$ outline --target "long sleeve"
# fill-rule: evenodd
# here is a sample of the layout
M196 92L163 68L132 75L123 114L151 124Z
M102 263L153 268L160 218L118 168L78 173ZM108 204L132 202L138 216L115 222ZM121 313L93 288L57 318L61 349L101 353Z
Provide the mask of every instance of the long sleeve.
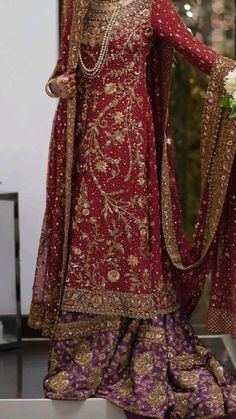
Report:
M156 35L164 37L187 61L204 72L210 74L211 69L218 55L214 50L200 42L189 30L179 15L172 0L153 0L151 19L151 25Z
M61 23L60 27L61 31L60 42L60 51L58 59L55 67L51 75L50 76L50 80L52 77L56 77L62 74L66 71L66 67L67 59L69 51L69 37L71 28L72 20L73 4L74 0L63 0L63 5L61 15Z

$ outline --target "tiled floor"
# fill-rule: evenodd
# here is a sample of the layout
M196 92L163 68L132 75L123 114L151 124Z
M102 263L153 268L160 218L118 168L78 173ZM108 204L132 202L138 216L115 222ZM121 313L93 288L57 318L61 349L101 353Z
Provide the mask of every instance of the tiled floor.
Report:
M42 398L44 397L42 385L42 380L47 371L47 365L48 341L34 340L36 341L26 341L22 343L22 348L0 352L0 399L14 399L18 398L29 399ZM235 371L223 342L221 338L204 338L202 340L205 346L206 346L212 350L220 361L232 372L236 375Z

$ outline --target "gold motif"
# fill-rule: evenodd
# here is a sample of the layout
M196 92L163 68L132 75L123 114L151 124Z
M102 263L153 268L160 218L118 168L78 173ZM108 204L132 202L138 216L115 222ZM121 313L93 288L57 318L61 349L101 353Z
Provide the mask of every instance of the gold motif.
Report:
M104 91L106 95L111 95L117 92L117 87L116 83L107 83L104 88Z
M230 390L230 397L232 400L236 401L236 384L233 384Z
M145 183L145 179L143 178L139 178L138 181L138 182L142 187Z
M95 167L97 171L102 173L106 173L107 167L107 163L103 161L99 160L96 164Z
M224 369L222 365L217 360L213 358L214 359L211 359L209 363L210 367L211 370L217 379L218 383L224 384L223 383L225 382Z
M69 378L68 374L64 371L63 371L61 372L60 372L55 375L48 380L46 382L47 385L52 388L53 391L57 392L61 392L66 390L69 384Z
M83 214L85 216L89 215L90 211L89 210L85 208L85 210L84 208L82 212Z
M135 358L134 365L134 370L138 375L143 376L150 374L152 370L154 365L154 361L152 352L144 352Z
M148 397L148 401L149 405L153 408L157 408L163 405L167 400L166 392L164 388L163 388L161 384L157 384L149 393Z
M90 318L87 320L80 320L76 322L59 323L56 329L55 336L59 339L67 339L73 337L79 338L88 336L93 335L97 333L108 332L114 332L119 330L120 324L120 318L117 316L111 317L113 316L107 316L103 315L105 316L101 316L94 318ZM89 350L86 352L90 352Z
M74 254L76 255L80 255L81 254L81 250L82 249L78 248L73 247L72 249Z
M216 403L220 405L224 405L224 400L222 392L220 388L217 384L213 384L209 389L210 396L214 403Z
M179 414L181 418L184 418L187 413L188 403L189 398L189 394L187 393L176 393L175 396L176 406L176 410L178 414Z
M62 305L62 309L66 311L71 311L82 312L105 315L121 315L138 318L147 318L154 317L158 314L165 314L176 311L178 307L175 301L168 304L167 303L163 309L162 303L163 301L158 296L158 303L155 304L155 302L153 294L142 294L130 293L115 291L106 291L97 289L90 292L85 290L80 290L69 287L65 289Z
M139 339L144 342L152 342L163 345L163 347L166 347L166 341L165 334L165 330L160 328L154 327L147 325L142 325L140 328L140 330Z
M118 281L120 277L120 273L116 270L110 270L108 273L108 280L111 282L116 282Z
M88 367L91 362L93 358L93 353L92 353L88 344L84 343L79 346L77 354L75 356L75 360L76 364L82 368L84 368Z
M133 383L131 378L129 377L127 377L124 381L121 386L118 390L118 393L120 397L126 397L130 396L133 392Z
M100 383L102 379L102 372L100 368L96 368L98 369L94 369L90 374L87 380L87 383L88 387L92 390L96 390Z
M128 258L128 264L133 267L136 267L138 265L139 261L137 256L135 255L129 255Z
M191 371L184 371L180 373L179 380L180 384L188 388L196 385L199 383L199 375L197 372Z
M121 124L123 122L124 118L124 117L123 113L119 111L120 112L116 112L114 116L115 123L117 124Z

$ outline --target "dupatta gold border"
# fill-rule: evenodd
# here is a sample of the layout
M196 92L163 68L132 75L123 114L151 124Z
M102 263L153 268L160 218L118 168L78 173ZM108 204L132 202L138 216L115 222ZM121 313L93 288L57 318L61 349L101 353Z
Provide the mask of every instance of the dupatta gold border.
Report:
M62 302L63 290L67 266L68 250L68 244L70 221L71 205L72 177L74 146L75 116L76 118L76 98L72 98L67 101L67 117L66 140L66 154L65 177L65 208L64 231L63 253L62 262L61 279L59 291L59 302L54 324L52 336L55 332ZM74 0L73 5L73 14L70 35L69 56L68 54L67 70L73 69L72 70L76 71L78 63L78 56L83 27L83 20L86 13L89 2L89 0Z
M200 265L205 257L215 236L222 212L236 149L235 132L236 134L236 121L229 118L229 111L223 109L219 102L224 93L224 77L231 69L235 67L235 62L230 58L219 56L213 66L205 100L203 114L201 137L202 179L202 195L205 187L209 187L208 204L203 236L202 250L198 260L191 264L185 266L182 260L178 245L174 223L173 210L171 195L169 163L168 154L168 146L166 138L163 145L162 174L162 186L161 190L162 204L162 223L163 233L168 254L174 266L182 270L189 270ZM197 222L195 228L195 233L197 230Z

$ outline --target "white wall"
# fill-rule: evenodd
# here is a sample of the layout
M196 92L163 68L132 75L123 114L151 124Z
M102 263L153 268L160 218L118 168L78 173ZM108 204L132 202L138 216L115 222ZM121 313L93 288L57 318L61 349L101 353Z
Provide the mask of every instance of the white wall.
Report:
M29 309L38 243L45 202L45 192L46 172L48 149L53 115L56 105L56 100L48 98L44 91L44 85L51 73L56 62L58 45L58 4L57 0L1 0L0 5L0 181L4 183L0 184L0 192L19 192L20 224L21 256L21 285L22 313L27 314Z

